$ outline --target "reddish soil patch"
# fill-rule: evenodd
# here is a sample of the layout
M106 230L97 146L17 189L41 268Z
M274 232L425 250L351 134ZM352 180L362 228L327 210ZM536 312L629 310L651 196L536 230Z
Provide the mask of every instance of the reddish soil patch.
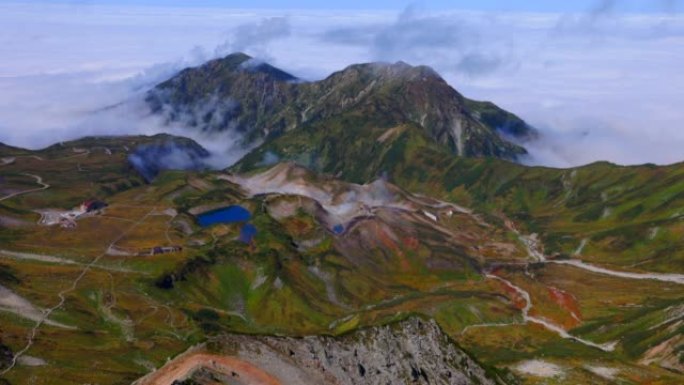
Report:
M420 244L418 239L414 237L405 237L403 240L404 245L409 249L414 251L418 249Z
M579 305L576 299L573 295L562 290L554 287L548 287L549 296L552 300L562 308L569 312L572 319L571 324L566 326L576 326L581 323L582 317Z
M302 235L307 233L312 230L312 224L308 222L298 218L293 218L286 222L285 226L290 233L294 235Z
M230 376L234 377L241 382L250 385L282 385L282 383L276 378L252 364L233 357L226 357L199 352L195 352L180 356L159 369L140 380L136 385L170 385L175 381L187 378L198 369L205 368Z
M527 305L527 301L515 288L508 285L500 281L500 287L502 287L511 300L515 308L520 310L524 309Z
M400 249L393 239L389 236L384 228L380 226L376 225L375 231L378 239L385 247L398 254L403 255Z

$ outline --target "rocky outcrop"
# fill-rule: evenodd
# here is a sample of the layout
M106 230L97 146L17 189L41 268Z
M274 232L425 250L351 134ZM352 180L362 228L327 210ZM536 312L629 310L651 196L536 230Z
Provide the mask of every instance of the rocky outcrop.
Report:
M684 335L678 334L664 341L650 349L645 353L640 361L641 364L646 365L656 364L664 368L675 372L684 373ZM679 322L674 326L681 326L684 322Z
M283 384L316 385L324 384L347 385L426 384L462 385L473 384L499 384L514 383L514 379L503 376L499 373L486 370L455 344L438 326L435 321L411 318L400 323L363 329L340 337L312 336L301 338L273 337L260 337L240 335L230 335L222 337L217 341L221 351L216 357L230 356L259 368ZM191 375L177 380L185 384L206 384L210 383L241 384L239 372L229 370L217 371L216 360L210 360L205 367L194 369Z

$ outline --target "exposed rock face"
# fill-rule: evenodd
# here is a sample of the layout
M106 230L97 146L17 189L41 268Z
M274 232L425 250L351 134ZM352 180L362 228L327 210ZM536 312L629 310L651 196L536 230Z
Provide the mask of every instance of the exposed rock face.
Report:
M185 69L172 78L160 84L148 94L146 99L153 112L163 114L169 121L180 122L201 131L235 131L245 134L247 141L252 141L266 136L273 131L283 130L289 123L286 110L295 97L295 77L264 63L258 63L247 55L238 52L224 58L210 61L199 67Z
M491 156L503 158L514 158L526 150L502 139L497 132L500 127L487 125L487 121L476 119L475 111L471 111L469 101L454 89L431 68L424 66L412 66L402 62L392 64L382 63L372 63L352 65L319 82L307 84L314 95L321 95L309 101L306 118L312 120L318 117L330 117L353 110L370 117L381 116L380 121L390 122L395 125L409 122L421 126L430 138L460 156Z
M389 127L406 123L420 125L430 139L461 156L491 156L510 159L525 153L524 149L502 138L499 133L521 138L531 135L533 129L516 116L488 103L469 101L451 87L431 68L423 66L412 66L405 63L373 63L352 65L318 82L303 82L288 74L267 64L256 62L247 55L239 53L209 62L197 68L186 69L173 78L159 85L148 94L147 101L154 112L164 114L169 121L179 121L203 131L235 131L243 133L246 141L250 143L279 136L298 127L345 115L364 116L375 124Z
M644 355L640 363L647 365L656 364L662 367L675 372L684 373L684 335L678 334L648 350ZM679 324L675 324L675 326L681 326L681 321Z
M397 324L363 329L341 337L330 337L314 336L301 338L257 337L234 335L221 338L224 354L231 354L260 368L285 384L315 385L324 384L349 385L424 384L497 384L512 383L511 379L505 380L498 375L488 372L454 344L441 330L434 321L425 321L415 317ZM216 373L206 367L185 380L187 384L206 384L211 383L238 384L240 379L227 373Z

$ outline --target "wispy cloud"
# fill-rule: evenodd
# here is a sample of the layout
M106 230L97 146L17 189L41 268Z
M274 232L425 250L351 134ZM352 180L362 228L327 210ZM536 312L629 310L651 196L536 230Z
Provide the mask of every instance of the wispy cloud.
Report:
M513 64L507 45L510 41L502 33L495 37L488 31L482 28L482 15L471 14L467 15L449 14L433 15L415 7L409 7L399 14L395 20L371 26L365 25L356 25L329 29L321 35L322 43L342 44L362 47L368 50L368 55L372 60L387 61L397 61L401 60L417 63L427 62L443 69L470 76L479 76L491 73L507 65ZM488 45L483 45L483 40L487 41Z
M231 32L229 39L215 49L215 56L224 56L231 53L238 52L247 51L263 60L272 59L268 52L268 46L272 43L290 36L291 32L290 20L286 17L268 17L257 22L241 24Z
M661 1L663 12L656 14L624 15L609 0L582 14L565 15L518 13L433 12L413 7L401 12L327 12L239 11L216 8L187 8L77 5L63 6L44 4L0 5L0 120L0 140L22 146L37 147L87 134L150 133L170 130L175 133L192 132L181 126L168 127L135 101L153 84L180 69L235 50L245 51L306 79L317 79L354 62L403 60L413 64L430 64L467 97L491 100L521 116L542 130L542 141L529 144L533 158L529 162L561 166L577 165L601 159L624 163L668 163L684 160L684 133L678 128L684 119L684 75L677 64L684 62L684 17L676 12L682 5L675 1ZM240 137L204 138L203 143L233 159L245 150L234 146Z

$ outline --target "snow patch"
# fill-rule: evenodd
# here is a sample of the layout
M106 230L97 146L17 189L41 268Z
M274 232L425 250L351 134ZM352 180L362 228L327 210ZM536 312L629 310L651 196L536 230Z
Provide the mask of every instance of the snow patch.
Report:
M651 240L652 240L658 235L660 228L661 227L654 227L649 230L649 234L648 238Z
M17 363L23 366L35 367L47 365L46 361L40 358L26 355L22 355L17 358Z
M585 368L594 374L598 376L606 379L613 380L615 377L619 372L619 370L615 368L606 367L600 366L593 366L587 365L589 366L585 366Z
M515 370L521 373L544 378L559 377L563 376L564 372L560 366L553 364L547 362L542 360L528 360L530 361L525 361L515 366Z
M423 211L423 214L430 219L435 222L437 222L438 219L437 216L429 212L425 211Z
M252 283L250 287L251 291L257 289L263 285L266 281L268 277L264 275L262 271L259 271L256 277Z
M582 239L579 245L576 250L575 249L574 255L577 256L581 255L588 242L588 240L589 239L585 238L583 239Z
M609 217L612 213L612 209L608 207L605 207L602 213L601 218L604 219Z

